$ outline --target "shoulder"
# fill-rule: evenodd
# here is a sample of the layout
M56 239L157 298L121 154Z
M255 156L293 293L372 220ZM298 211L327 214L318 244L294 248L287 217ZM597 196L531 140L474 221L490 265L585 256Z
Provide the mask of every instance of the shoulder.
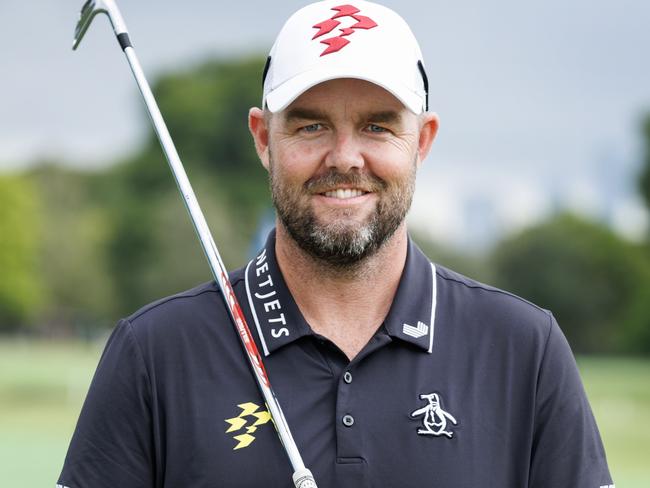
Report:
M538 344L545 342L555 322L551 312L527 300L507 291L474 280L441 266L436 265L438 293L438 312L458 326L490 334L493 338L503 334L524 340L533 340Z
M502 304L511 307L519 308L533 314L540 314L548 317L551 312L529 301L510 292L480 282L449 269L439 265L435 265L438 279L444 282L449 291L460 294L467 298L471 298L475 300L487 300L492 303L497 304Z
M193 314L203 307L210 306L216 301L220 300L220 291L216 286L214 282L210 282L199 285L193 288L152 302L144 306L126 318L131 324L139 326L154 321L172 321L189 314Z
M159 337L172 336L177 338L179 334L196 333L201 328L214 327L215 323L221 323L230 319L220 290L214 280L176 294L159 299L144 306L124 319L131 327L138 338L148 338L152 333ZM230 274L230 279L233 287L237 287L243 279L243 271L239 269Z

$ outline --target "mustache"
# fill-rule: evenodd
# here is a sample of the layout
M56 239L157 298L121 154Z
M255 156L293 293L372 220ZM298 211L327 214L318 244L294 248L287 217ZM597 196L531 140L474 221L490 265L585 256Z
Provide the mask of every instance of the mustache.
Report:
M311 178L304 185L309 192L314 194L321 193L332 190L343 185L349 186L360 189L366 192L377 192L386 189L387 185L385 181L375 176L355 172L345 173L341 173L335 170L332 170L325 174Z

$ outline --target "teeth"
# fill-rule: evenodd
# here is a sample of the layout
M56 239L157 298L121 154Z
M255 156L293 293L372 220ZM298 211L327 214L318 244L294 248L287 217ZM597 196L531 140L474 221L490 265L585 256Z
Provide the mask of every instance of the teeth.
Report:
M361 196L365 193L361 190L355 189L338 189L336 190L325 192L325 196L332 198L343 199L348 199Z

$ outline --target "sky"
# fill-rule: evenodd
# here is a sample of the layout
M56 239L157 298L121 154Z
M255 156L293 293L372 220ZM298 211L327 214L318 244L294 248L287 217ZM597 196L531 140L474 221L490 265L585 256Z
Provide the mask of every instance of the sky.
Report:
M410 222L439 241L465 249L485 249L505 233L514 232L562 208L605 221L624 236L637 240L647 230L649 219L635 188L642 155L639 124L643 115L650 112L650 65L647 52L650 45L650 2L643 0L527 0L457 0L453 1L387 0L382 3L397 10L407 21L420 41L431 84L430 107L440 115L441 127L430 156L421 169ZM71 50L72 35L83 0L0 0L0 171L19 170L40 159L58 159L76 167L101 168L137 150L149 124L128 67L104 16L96 20L77 52ZM117 0L148 78L196 64L212 56L229 57L268 51L285 18L306 2L289 0L239 2L147 0Z

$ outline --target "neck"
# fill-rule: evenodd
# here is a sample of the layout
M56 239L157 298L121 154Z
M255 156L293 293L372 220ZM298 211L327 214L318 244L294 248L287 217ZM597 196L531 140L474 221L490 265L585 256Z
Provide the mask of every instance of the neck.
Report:
M278 221L275 248L277 261L286 283L301 312L314 331L330 339L351 359L357 354L383 322L390 308L402 274L407 254L407 229L403 223L377 252L346 269L330 265L310 255L297 245Z

